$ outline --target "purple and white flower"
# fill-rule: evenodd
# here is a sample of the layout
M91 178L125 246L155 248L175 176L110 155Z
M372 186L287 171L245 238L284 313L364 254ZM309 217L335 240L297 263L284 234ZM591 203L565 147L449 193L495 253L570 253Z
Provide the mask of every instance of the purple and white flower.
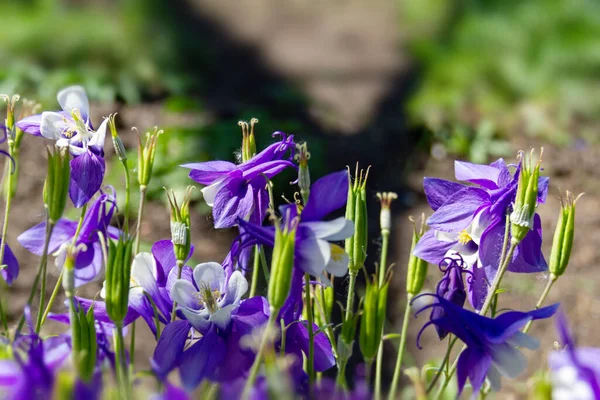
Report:
M206 203L213 208L214 227L219 229L235 226L238 219L248 220L256 224L261 224L264 219L269 202L265 177L270 179L288 167L296 167L292 161L295 145L292 134L287 139L285 133L277 132L273 136L280 135L282 140L269 146L249 160L238 165L225 161L214 161L184 164L182 167L190 169L189 177L199 183L206 186L202 190Z
M71 86L60 91L57 95L57 99L63 111L56 112L46 111L40 114L27 117L16 123L17 127L26 133L54 140L58 146L69 148L70 152L74 157L70 164L71 168L71 178L69 194L74 206L78 208L87 203L101 187L105 171L104 150L103 150L108 120L104 120L96 131L90 122L89 102L85 90L80 86Z
M505 232L506 216L515 198L520 166L512 175L503 160L500 159L489 165L481 165L455 161L455 178L474 185L458 183L436 178L424 178L424 188L427 199L434 212L427 222L431 229L425 233L415 248L414 255L433 264L439 264L446 258L462 257L472 276L468 285L468 298L475 309L480 309L487 297L488 287L493 280L498 270ZM516 248L508 272L530 273L546 271L548 267L541 250L542 232L540 216L536 214L533 228ZM538 200L541 203L545 202L548 186L548 178L540 178Z

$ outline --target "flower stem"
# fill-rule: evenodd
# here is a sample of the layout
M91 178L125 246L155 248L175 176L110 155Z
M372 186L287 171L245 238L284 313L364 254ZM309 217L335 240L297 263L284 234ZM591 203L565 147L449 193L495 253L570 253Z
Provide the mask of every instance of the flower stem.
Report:
M44 324L50 312L52 306L55 301L62 283L64 267L59 276L52 293L48 303L42 316L40 326L40 330Z
M242 393L241 400L248 400L257 378L264 352L267 345L270 339L271 334L270 333L274 326L279 313L279 309L271 307L270 311L270 315L264 330L258 351Z
M512 260L514 252L518 244L518 242L511 240L508 252L502 262L491 287L488 292L486 299L479 313L481 315L485 315L489 308L496 292L498 289L503 276ZM455 372L457 367L459 357L457 357L448 372L448 375L440 387L435 397L435 398L440 400L451 378ZM466 346L462 347L464 351Z
M444 368L448 362L450 357L451 351L458 338L456 336L452 338L449 335L449 338L447 350L443 360L434 377L427 388L426 393L430 393L439 378L442 374Z
M389 244L389 230L382 230L381 232L382 242L381 257L380 257L378 281L380 289L383 286L385 278L385 274L387 263L387 256ZM384 343L382 334L382 339L379 346L376 361L376 365L374 389L374 396L375 400L381 400L381 385L383 362L383 349Z
M403 355L407 337L408 324L409 320L411 307L411 303L413 295L409 293L407 295L407 303L406 303L401 335L399 348L398 352L392 381L388 398L390 400L396 400L396 393L400 377L401 368Z
M312 386L314 382L314 333L313 329L314 319L312 303L311 298L311 292L310 275L307 273L305 273L305 305L307 308L307 318L309 341L308 368L307 366L308 382L308 393L311 394L312 392Z
M548 281L543 292L538 301L536 304L535 309L537 309L541 308L543 304L553 285L558 278L557 276L551 273ZM523 333L527 333L529 330L532 324L533 320L530 320L527 324L523 330Z
M123 328L122 323L118 323L120 324L116 324L115 331L115 351L117 359L116 367L118 386L120 387L121 397L125 399L130 399L129 391L128 376L128 372L123 334Z
M252 274L251 286L249 295L249 299L255 296L257 287L259 273L260 263L260 250L259 245L256 245L254 251L253 269Z
M50 221L48 215L46 218L46 228L45 233L44 244L41 258L35 278L27 301L27 305L30 306L36 293L42 272L45 271L45 267L47 263L48 254L48 250L50 239L54 226L54 222ZM15 334L15 339L19 335L25 322L25 315L23 314L20 320Z

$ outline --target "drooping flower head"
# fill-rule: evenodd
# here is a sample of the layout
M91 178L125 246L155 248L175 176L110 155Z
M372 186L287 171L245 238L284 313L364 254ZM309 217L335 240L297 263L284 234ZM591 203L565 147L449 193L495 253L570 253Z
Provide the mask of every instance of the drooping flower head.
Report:
M464 278L463 274L470 274L470 271L464 269L464 263L459 255L458 258L449 258L439 265L440 270L445 274L438 284L436 291L437 295L460 307L463 307L467 296L465 288ZM433 307L430 319L434 320L444 316L444 307ZM448 332L442 325L435 325L436 330L440 339L441 340L447 336ZM434 302L437 302L437 297L434 297ZM467 279L471 278L467 275Z
M269 202L265 177L270 179L288 167L296 167L291 160L295 146L292 134L288 138L284 133L276 132L273 136L281 136L282 140L269 146L265 149L248 160L238 165L225 161L214 161L185 164L181 166L192 170L188 177L205 186L202 190L205 200L209 206L213 207L214 224L216 228L226 228L236 225L238 219L247 220L260 225L264 219Z
M551 370L552 390L552 398L558 400L591 400L600 398L600 348L581 347L577 347L573 336L569 329L565 315L560 312L557 317L557 326L560 339L564 350L560 350L552 352L549 357L549 365Z
M87 203L100 188L103 180L105 169L104 153L103 149L108 120L104 120L96 131L90 122L89 102L85 90L80 86L71 86L60 91L57 95L57 99L63 111L55 112L46 111L40 114L27 117L16 123L17 127L27 133L55 140L57 145L63 147L68 147L74 158L71 162L71 180L69 194L74 206L78 208Z
M432 319L423 326L417 338L417 346L421 348L419 344L421 334L429 325L434 325L458 337L467 347L460 355L457 366L457 373L459 396L462 391L468 377L473 388L474 398L478 395L480 389L486 377L490 380L492 390L499 390L501 376L515 378L526 368L526 359L517 347L535 349L540 345L536 339L520 331L530 320L549 318L557 311L558 304L527 312L508 311L492 319L467 310L436 294L424 294L414 299L424 296L434 297L437 301L424 307L415 314L416 315L429 308L443 308L442 315Z
M104 192L97 198L87 211L80 231L76 243L78 251L75 264L75 285L80 286L95 279L101 271L103 264L101 245L99 233L114 239L118 239L120 232L117 228L110 226L110 222L116 208L116 199L114 191L112 193ZM48 254L55 254L57 267L62 268L66 254L66 245L71 243L76 233L78 222L62 218L56 222L51 236L48 249ZM34 254L41 256L43 251L46 223L42 222L19 235L17 239L21 245Z
M489 165L482 165L456 161L455 166L456 179L473 185L458 183L436 178L424 178L424 188L427 199L434 212L427 222L431 229L423 235L415 249L415 255L433 264L438 264L448 257L454 257L459 253L472 275L472 279L467 286L469 300L475 309L480 309L487 295L489 283L493 281L499 267L505 230L506 217L515 198L520 165L512 175L504 160L500 159ZM540 216L535 214L533 228L516 248L508 270L512 272L528 273L545 271L548 267L541 251L542 233ZM549 179L541 176L538 187L538 202L543 203L546 197Z
M337 276L343 276L347 273L349 260L348 256L340 246L331 242L341 241L353 235L354 228L353 223L344 217L340 217L329 221L323 220L331 213L341 208L346 204L348 187L348 175L346 171L340 171L328 175L316 181L311 187L309 198L303 208L294 204L281 207L281 212L283 219L282 224L290 225L294 219L300 219L296 231L295 254L294 261L295 267L316 277L323 277L325 271ZM269 246L274 246L275 230L272 226L265 227L238 219L241 232L240 238L242 249L257 243Z

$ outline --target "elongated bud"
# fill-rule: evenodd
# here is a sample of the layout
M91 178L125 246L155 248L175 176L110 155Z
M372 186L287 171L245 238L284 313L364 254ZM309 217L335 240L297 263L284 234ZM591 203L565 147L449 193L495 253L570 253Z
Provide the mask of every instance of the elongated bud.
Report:
M387 234L389 235L391 230L391 205L392 201L398 198L397 194L392 192L385 192L381 193L377 193L377 196L380 201L381 205L380 218L380 227L382 235Z
M535 211L537 206L540 165L543 153L543 147L536 163L533 163L534 149L528 156L522 152L518 155L521 160L517 191L513 211L510 216L511 226L511 240L514 244L518 244L527 234L533 227Z
M411 217L409 219L414 225L411 249L408 263L407 272L406 290L409 295L416 295L422 290L427 273L428 263L414 255L414 250L418 242L424 233L425 227L425 217L422 215L420 228L417 228L415 220Z
M62 283L67 299L71 299L74 295L75 285L75 275L74 277L75 262L77 253L77 249L69 243L66 244L64 264L62 266L63 272L63 276ZM59 262L58 257L57 259L57 265Z
M109 127L111 134L112 139L115 152L121 162L125 162L127 160L127 156L125 148L123 143L118 134L115 123L116 114L113 114L108 117L109 121Z
M575 214L576 204L578 200L583 194L576 197L571 192L567 191L565 200L561 200L561 208L558 219L557 225L555 230L550 258L549 269L552 275L557 278L564 273L568 265L573 244L575 224Z
M70 179L70 157L67 147L61 147L53 146L55 148L47 147L47 175L44 186L43 193L44 204L47 210L50 221L57 222L63 215L67 202Z
M149 183L151 179L156 150L156 145L158 137L163 133L163 130L159 130L158 127L154 127L154 131L152 133L148 132L146 134L146 140L143 146L141 140L140 135L138 135L138 181L140 186L146 187Z
M280 309L285 302L289 294L293 273L296 232L298 224L298 220L294 219L286 226L281 227L277 221L275 224L275 239L271 267L271 274L268 287L268 300L270 305L275 309Z
M108 255L106 263L106 280L105 284L106 304L106 310L111 321L117 325L122 324L128 309L131 263L132 265L132 253L133 239L121 235L118 240L108 239Z
M299 165L298 172L298 184L302 198L305 205L307 202L309 197L311 184L310 173L309 169L308 162L311 156L308 150L306 141L305 143L296 144L297 153L293 156Z
M360 314L356 312L352 317L345 320L342 325L341 332L337 345L337 350L340 361L344 362L349 360L352 355L357 323Z
M242 162L245 162L251 159L256 153L256 144L254 132L254 126L260 121L253 117L250 121L250 123L243 121L239 121L238 124L241 128L243 137L242 142Z
M7 130L6 134L9 140L14 140L16 135L15 128L15 106L21 97L17 94L13 95L12 97L6 94L0 94L0 99L7 103L7 110L5 122L5 126Z
M386 317L386 308L389 283L387 280L383 286L379 287L376 276L374 276L371 282L367 281L366 293L364 298L362 315L360 328L359 343L362 354L366 361L371 361L377 354L383 334L383 328Z
M87 314L74 298L71 298L72 303L70 307L70 321L72 336L71 344L73 364L79 378L85 382L90 382L93 376L96 363L97 349L96 330L94 316L93 312L94 308L93 304L88 310Z
M317 301L314 302L315 308L313 315L315 316L315 321L318 326L323 326L330 323L333 309L335 294L333 286L329 286L315 285L314 287L315 297Z
M366 253L368 241L368 221L366 195L366 185L370 166L366 171L360 170L357 162L354 182L349 172L349 183L348 198L346 208L346 219L353 221L355 229L353 236L345 240L345 248L346 252L349 256L349 266L350 272L355 274L363 267L366 257Z
M185 261L190 251L191 245L191 233L190 229L191 223L189 205L193 188L192 186L187 186L182 203L178 204L174 191L167 191L167 197L169 202L171 235L177 261Z

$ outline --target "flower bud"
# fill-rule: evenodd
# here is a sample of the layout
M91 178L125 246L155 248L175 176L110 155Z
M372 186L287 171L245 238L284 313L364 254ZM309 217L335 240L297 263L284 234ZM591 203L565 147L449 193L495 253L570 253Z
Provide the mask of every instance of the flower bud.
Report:
M108 256L106 262L106 277L105 284L106 306L107 313L112 322L117 325L122 324L128 309L130 281L130 275L132 260L132 251L133 239L121 235L117 241L110 239L108 241Z
M275 238L271 266L271 273L268 286L268 300L271 307L277 310L281 308L288 297L291 286L293 271L296 233L298 223L296 219L293 219L288 226L281 227L279 223L275 223Z
M190 229L191 223L189 205L193 188L192 186L187 186L184 197L180 206L177 202L174 191L167 191L167 196L170 207L170 222L172 241L177 261L185 261L191 249L191 236Z
M97 346L95 320L93 312L94 306L92 305L86 313L74 298L71 298L73 302L70 307L70 321L72 336L71 344L73 364L79 378L86 382L90 382L93 376L96 363Z
M335 294L333 286L314 285L315 298L318 300L314 302L315 310L313 314L315 317L315 321L317 325L321 327L330 323L332 314Z
M380 201L381 205L380 218L380 228L382 235L386 234L389 235L391 230L391 202L398 198L397 194L392 192L385 192L383 193L377 193L377 196Z
M156 150L156 143L159 135L163 133L163 130L159 130L158 127L154 127L154 133L146 132L146 141L143 146L140 138L138 134L138 181L140 185L144 187L148 185L151 179Z
M310 173L308 165L308 159L309 161L311 156L308 151L306 142L300 144L296 144L297 153L293 156L299 165L298 172L298 184L302 198L305 204L307 203L309 197L311 182L310 177Z
M15 107L16 103L20 100L20 95L16 94L11 97L5 94L0 94L0 99L7 103L7 110L5 123L5 127L8 131L6 133L9 140L14 140L16 135L15 128Z
M444 273L444 277L439 281L436 291L437 295L447 300L460 307L463 307L466 299L467 295L463 278L464 268L463 270L464 263L459 254L457 259L445 259L444 262L449 262L448 267L440 266L440 268ZM436 320L444 316L445 314L443 307L433 307L431 313L430 320ZM444 328L437 324L435 324L436 331L440 340L444 339L448 333Z
M121 162L125 162L127 160L127 156L125 148L122 141L119 136L116 129L115 120L116 114L113 114L108 117L109 119L109 127L111 134L114 148L116 153L118 157Z
M550 258L549 269L552 275L556 278L562 275L567 268L573 244L574 236L575 214L576 203L583 193L576 197L572 193L567 191L565 200L561 202L561 209L559 213L557 225L555 230Z
M70 180L70 157L67 147L59 147L55 146L54 149L47 147L47 175L44 186L43 193L44 203L47 210L50 221L56 223L62 216L66 206L68 195Z
M346 219L351 220L354 224L355 229L353 236L345 240L345 248L346 252L349 256L349 267L350 273L356 274L363 266L366 258L366 253L368 241L368 221L366 195L366 185L370 166L366 171L361 170L359 175L357 163L354 182L353 182L349 171L349 183L348 198L346 208Z
M372 360L377 354L383 334L383 326L386 319L386 312L387 298L389 282L385 282L383 286L379 287L375 276L372 281L367 283L363 306L363 310L360 328L359 345L364 358L368 361Z
M356 326L358 321L359 313L355 313L352 317L345 320L342 325L341 332L338 340L337 347L337 351L340 362L347 362L352 355L355 335L356 333Z
M409 295L417 295L422 289L427 273L428 263L414 255L414 250L418 242L424 233L425 225L424 214L421 219L421 225L418 230L415 221L411 216L409 219L414 225L411 249L408 263L407 272L406 290Z
M538 186L540 167L543 150L542 148L537 162L533 165L533 149L528 156L521 152L519 158L521 159L516 197L513 207L513 212L510 214L512 243L517 244L522 240L533 227L535 211L537 205L538 193Z
M243 137L242 142L242 149L241 153L242 157L242 162L245 162L251 159L256 153L256 145L254 131L254 127L259 121L255 118L250 119L250 124L244 121L239 121L238 124L242 129L242 133Z

